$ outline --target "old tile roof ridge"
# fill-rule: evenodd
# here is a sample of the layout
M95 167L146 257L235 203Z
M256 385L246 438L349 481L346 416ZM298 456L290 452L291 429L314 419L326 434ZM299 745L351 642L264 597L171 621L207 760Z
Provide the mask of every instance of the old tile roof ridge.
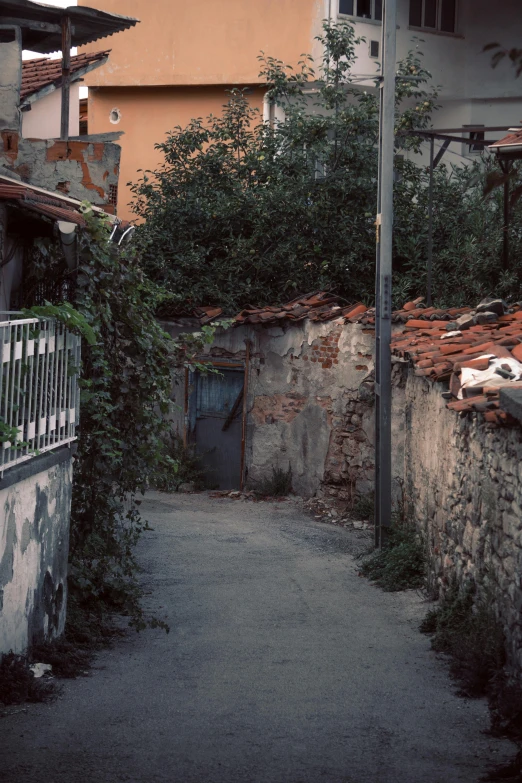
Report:
M80 210L81 201L55 191L51 191L5 176L0 174L0 201L8 202L17 207L21 207L53 219L74 223L84 226L86 222ZM97 214L107 214L99 207L92 207ZM109 220L113 221L118 220L109 214ZM119 223L126 224L126 220Z
M62 58L53 59L45 57L22 61L22 77L20 97L23 102L30 96L53 84L57 86L61 80ZM90 53L82 53L71 57L71 71L73 82L76 73L85 69L91 70L99 64L103 64L112 50L106 50Z
M447 407L463 416L473 412L481 414L490 425L504 425L517 423L505 411L500 410L499 389L505 386L522 388L522 303L508 305L503 299L488 297L474 308L467 306L445 308L427 307L421 297L409 302L391 314L396 333L392 336L392 354L413 364L415 374L431 382L444 382L450 390L442 392L449 400ZM295 323L306 319L319 322L336 320L340 323L354 323L373 329L375 325L375 309L360 302L348 305L337 295L323 291L315 291L298 297L281 306L247 307L234 318L236 326L248 324L278 325L282 322ZM204 324L223 314L220 307L198 308L193 312Z
M505 148L516 147L522 147L522 128L509 128L510 133L498 141L490 145L488 149L495 151L498 149L509 151Z
M503 299L488 297L475 308L468 307L440 309L422 307L418 299L393 314L394 323L403 325L392 337L392 354L413 364L416 375L432 382L442 382L448 384L448 390L442 393L449 401L447 407L463 416L474 412L481 414L490 425L512 425L518 423L499 407L499 390L504 387L522 388L522 303L508 305Z

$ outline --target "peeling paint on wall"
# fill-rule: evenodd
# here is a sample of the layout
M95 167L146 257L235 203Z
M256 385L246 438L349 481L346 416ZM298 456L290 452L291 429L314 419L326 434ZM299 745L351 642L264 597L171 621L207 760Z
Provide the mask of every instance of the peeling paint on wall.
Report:
M67 567L72 478L72 461L68 460L0 491L0 654L12 650L21 654L34 641L52 638L63 633L65 621Z
M64 183L67 183L66 194L80 200L87 200L96 205L106 205L109 200L110 186L118 186L121 149L118 144L89 141L63 141L52 139L25 139L16 134L6 132L1 134L0 155L0 166L10 175L51 191L64 191Z
M321 494L349 501L355 493L367 492L373 488L373 331L362 332L359 326L335 322L319 323L305 321L286 327L240 327L218 334L208 353L213 357L244 359L246 338L252 341L250 383L249 381L246 456L247 484L253 486L271 476L273 467L292 470L294 492L306 497ZM173 335L187 329L186 325L164 324ZM174 425L181 433L183 426L182 418L178 418ZM180 398L182 385L177 384L174 394ZM366 370L358 369L363 359Z

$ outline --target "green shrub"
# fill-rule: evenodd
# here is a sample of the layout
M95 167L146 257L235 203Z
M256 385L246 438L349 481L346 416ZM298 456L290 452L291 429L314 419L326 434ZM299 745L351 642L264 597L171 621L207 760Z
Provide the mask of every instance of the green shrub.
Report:
M255 491L258 496L263 497L282 497L291 493L292 489L292 472L290 464L287 471L280 468L272 468L272 476L261 481Z
M195 451L193 446L185 446L181 438L176 433L169 433L164 439L162 453L159 466L151 478L151 483L156 489L167 492L176 492L182 483L194 483L196 489L204 487L204 471L200 457Z
M383 589L390 592L423 587L425 583L426 573L426 556L425 549L415 528L411 525L403 523L391 528L388 540L382 549L374 551L363 560L361 568L361 573Z
M475 586L471 584L459 589L455 583L444 597L438 610L431 611L421 625L421 630L428 633L433 633L432 646L434 650L448 654L451 658L450 669L452 675L459 681L463 695L477 697L488 693L492 685L502 672L505 662L505 641L503 631L492 607L492 597L488 590L478 596Z
M373 521L375 512L375 502L374 493L368 493L370 494L357 496L354 501L350 512L355 519Z

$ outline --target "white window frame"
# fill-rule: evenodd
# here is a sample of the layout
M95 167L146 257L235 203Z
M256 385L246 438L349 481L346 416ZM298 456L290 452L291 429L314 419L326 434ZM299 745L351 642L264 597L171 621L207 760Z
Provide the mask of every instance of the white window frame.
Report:
M341 18L346 18L355 20L363 23L378 24L382 24L382 20L378 19L375 19L375 8L376 0L371 0L371 17L363 17L357 15L357 5L360 0L353 0L354 6L354 13L350 14L342 13L340 10L340 0L337 0L338 16Z
M463 153L465 157L470 157L480 155L484 152L486 147L480 145L475 150L472 145L463 145ZM472 141L474 136L476 138L480 134L483 138L480 140L484 140L485 136L485 131L468 131L468 138ZM486 127L476 124L472 124L470 125L464 125L463 128L473 127L475 128Z
M420 26L410 24L409 29L421 30L424 32L429 32L442 35L455 36L459 36L458 28L459 16L459 0L456 0L455 5L455 16L454 31L446 31L441 29L442 5L441 0L436 0L437 4L436 19L436 26L434 27L424 26L425 14L425 8L426 0L421 0L422 6L422 10L421 15L422 17ZM410 1L408 12L410 14L411 0Z

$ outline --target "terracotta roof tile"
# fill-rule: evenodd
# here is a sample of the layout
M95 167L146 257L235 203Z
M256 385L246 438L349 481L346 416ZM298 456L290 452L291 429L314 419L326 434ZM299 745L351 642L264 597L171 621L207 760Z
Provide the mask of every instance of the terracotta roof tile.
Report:
M9 202L16 206L25 208L55 220L61 220L84 226L86 221L80 211L81 204L79 200L63 196L59 193L47 190L21 182L16 181L0 175L0 201ZM103 214L103 210L96 206L95 211Z
M23 61L22 66L21 101L25 100L31 95L38 92L42 89L61 80L62 59L39 58ZM111 50L105 50L94 53L83 53L71 57L71 70L73 81L75 73L86 68L91 70L100 65L106 60Z
M432 381L448 381L453 401L448 403L448 408L462 415L473 413L483 414L486 421L493 425L512 425L517 422L499 408L499 389L501 385L522 386L522 381L511 380L508 374L497 374L497 368L502 372L509 371L520 363L520 376L522 379L522 330L519 325L522 320L522 307L520 303L510 307L503 302L504 315L498 315L495 322L482 324L476 323L460 332L454 324L461 315L475 316L476 311L470 307L445 309L424 308L415 301L413 309L409 304L392 315L392 321L403 324L403 329L392 337L392 353L410 359L413 363L416 375ZM461 386L461 374L462 370L473 371L474 375L467 375L466 385ZM363 324L374 311L368 311L359 318ZM484 386L480 382L480 372L484 372ZM483 311L491 299L487 301L478 309Z
M522 147L522 128L519 129L511 129L510 128L511 132L500 140L490 145L489 149L495 150L499 148L504 149L511 147Z
M485 300L477 310L467 307L443 309L423 306L421 297L392 314L392 321L398 329L392 337L391 353L412 360L416 375L433 381L448 382L454 399L447 406L462 415L474 412L483 414L488 423L498 425L515 424L515 420L499 409L498 390L500 386L517 384L517 374L512 381L502 364L503 359L508 370L520 363L520 376L522 380L522 303L510 306L497 300L498 312L505 311L503 315L496 315L497 321L481 324L476 322L492 300ZM341 323L357 323L371 328L375 322L375 309L360 303L344 306L336 295L320 291L301 296L280 307L246 308L236 316L236 324L280 324L284 322L296 323L306 319L318 322L336 320ZM200 308L194 314L212 320L212 308ZM462 316L470 316L462 327L462 331L458 329L458 319ZM480 376L468 374L486 372L484 386L480 386ZM462 370L467 371L469 380L460 382ZM470 318L474 319L470 328Z

